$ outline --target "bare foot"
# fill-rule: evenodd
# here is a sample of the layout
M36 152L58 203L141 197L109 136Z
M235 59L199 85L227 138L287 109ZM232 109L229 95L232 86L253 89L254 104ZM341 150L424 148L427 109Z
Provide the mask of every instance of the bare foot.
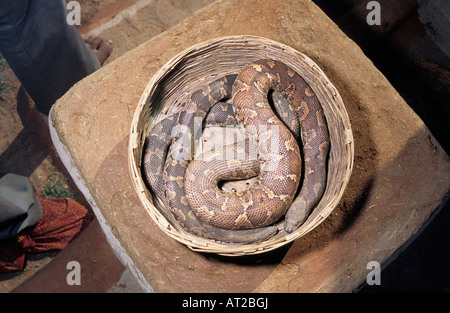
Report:
M95 53L100 62L101 66L102 65L110 55L112 51L112 41L110 40L103 40L103 38L96 36L97 37L89 36L89 38L85 40L85 41Z

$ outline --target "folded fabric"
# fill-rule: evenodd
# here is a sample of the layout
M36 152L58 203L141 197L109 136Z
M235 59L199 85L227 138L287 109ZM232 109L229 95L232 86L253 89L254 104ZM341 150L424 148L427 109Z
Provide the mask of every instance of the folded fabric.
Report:
M73 239L77 237L92 220L94 216L92 212L82 205L70 199L46 199L36 196L43 210L43 217L37 225L24 229L16 236L0 243L0 272L21 271L25 268L26 253L33 253L46 252L60 250L67 246Z

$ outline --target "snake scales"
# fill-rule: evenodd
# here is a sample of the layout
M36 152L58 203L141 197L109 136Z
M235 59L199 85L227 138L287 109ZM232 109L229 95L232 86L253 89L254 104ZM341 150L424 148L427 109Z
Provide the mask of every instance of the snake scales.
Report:
M330 145L326 120L320 103L309 85L292 69L279 61L269 60L259 60L247 66L237 75L228 75L210 83L190 95L182 111L166 118L155 125L148 136L144 153L143 174L153 192L164 204L183 228L194 234L219 241L245 243L261 241L276 234L279 230L275 223L284 216L284 230L289 233L295 230L302 223L320 199L325 189L327 159ZM194 131L201 131L203 127L198 127L199 120L203 125L213 123L223 125L235 124L242 125L247 139L242 144L234 143L205 153L200 158L194 157L194 149L202 138ZM222 181L247 179L257 177L245 191L224 191L219 187ZM244 158L235 157L240 148L247 152ZM249 156L256 146L256 158ZM230 159L223 156L235 156Z

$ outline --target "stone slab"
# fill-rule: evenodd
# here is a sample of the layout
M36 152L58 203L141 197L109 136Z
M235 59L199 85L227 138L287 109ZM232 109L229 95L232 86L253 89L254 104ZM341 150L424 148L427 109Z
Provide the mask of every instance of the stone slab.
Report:
M450 180L450 160L422 122L360 49L311 1L300 0L252 1L219 0L163 33L129 52L80 82L56 103L51 113L53 140L64 163L94 209L108 239L118 255L148 291L167 292L351 292L364 282L369 271L367 265L369 261L384 263L421 228L437 209L449 190ZM148 216L134 191L128 169L128 137L135 108L147 83L155 72L172 57L192 45L217 37L243 34L261 36L286 44L309 56L320 66L341 94L351 120L355 143L355 160L353 174L342 200L325 222L289 246L267 254L243 258L229 258L196 253L165 235Z

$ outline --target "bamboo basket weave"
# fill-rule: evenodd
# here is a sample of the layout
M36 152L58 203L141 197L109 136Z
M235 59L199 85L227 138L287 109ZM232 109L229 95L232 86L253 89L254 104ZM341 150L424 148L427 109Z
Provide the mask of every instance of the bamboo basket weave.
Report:
M132 121L129 145L129 167L135 189L142 204L156 224L169 236L179 241L195 251L213 253L230 256L258 254L278 248L303 236L323 222L337 205L349 180L353 166L354 148L353 138L349 119L342 100L338 92L318 66L308 57L288 46L265 38L252 36L233 36L218 38L195 45L175 56L154 74L143 92ZM289 234L281 229L277 234L263 242L248 244L227 243L214 241L191 234L182 228L163 205L154 201L142 178L141 165L145 140L152 126L162 119L183 109L183 104L190 93L224 75L239 73L241 69L253 61L265 58L279 60L292 68L308 82L322 104L329 128L331 145L328 166L327 186L323 196L306 221L295 231Z

